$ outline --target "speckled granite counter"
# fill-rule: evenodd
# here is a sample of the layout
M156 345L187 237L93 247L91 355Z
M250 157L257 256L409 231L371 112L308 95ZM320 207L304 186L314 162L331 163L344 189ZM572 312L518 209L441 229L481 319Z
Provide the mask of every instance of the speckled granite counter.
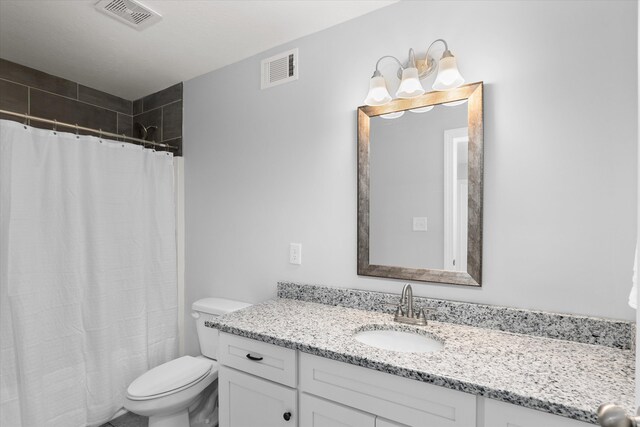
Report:
M372 369L567 417L596 424L595 410L603 402L614 402L631 410L633 406L634 380L634 353L629 350L517 334L448 323L431 322L425 327L399 326L389 314L287 299L275 299L222 316L214 321L212 326L229 333ZM400 353L378 349L360 343L352 338L355 331L372 328L414 330L434 336L445 342L442 351L426 354Z

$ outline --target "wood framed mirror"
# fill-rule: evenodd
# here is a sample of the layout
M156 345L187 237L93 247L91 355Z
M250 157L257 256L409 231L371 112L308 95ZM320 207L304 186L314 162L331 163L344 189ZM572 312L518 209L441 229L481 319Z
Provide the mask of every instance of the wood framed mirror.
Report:
M483 82L477 82L451 90L430 92L415 98L394 100L382 106L363 106L358 108L358 252L357 269L359 275L408 280L472 286L482 286L483 170Z

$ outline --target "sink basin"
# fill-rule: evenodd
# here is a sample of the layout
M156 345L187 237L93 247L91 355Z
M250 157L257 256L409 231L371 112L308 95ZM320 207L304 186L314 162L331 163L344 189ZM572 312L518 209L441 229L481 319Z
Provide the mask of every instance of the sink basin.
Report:
M399 352L426 353L438 351L444 347L443 343L431 337L416 333L394 330L369 330L357 332L354 337L358 341L364 344L381 349Z

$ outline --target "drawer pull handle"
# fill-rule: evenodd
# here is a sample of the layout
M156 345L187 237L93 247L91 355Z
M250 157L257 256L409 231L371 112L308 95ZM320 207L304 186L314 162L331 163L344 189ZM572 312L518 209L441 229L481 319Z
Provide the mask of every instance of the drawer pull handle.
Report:
M263 357L255 357L248 353L245 357L253 361L259 361L263 360Z
M285 421L289 421L290 420L292 415L291 412L285 412L283 415L283 417Z

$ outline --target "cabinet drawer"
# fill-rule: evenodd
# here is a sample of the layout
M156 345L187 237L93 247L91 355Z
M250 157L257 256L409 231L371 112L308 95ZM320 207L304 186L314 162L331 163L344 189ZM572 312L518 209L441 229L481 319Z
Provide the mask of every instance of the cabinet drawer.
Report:
M476 396L373 370L302 353L300 353L300 391L316 395L409 426L476 427Z
M234 368L279 383L295 388L297 381L297 351L254 340L225 333L220 333L219 342L218 360L220 364Z

